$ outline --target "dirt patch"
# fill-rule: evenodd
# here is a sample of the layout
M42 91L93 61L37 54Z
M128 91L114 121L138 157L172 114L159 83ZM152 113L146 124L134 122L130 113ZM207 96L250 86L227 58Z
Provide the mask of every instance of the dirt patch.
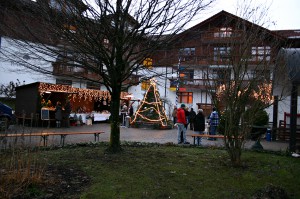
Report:
M59 166L48 165L45 171L44 179L42 184L29 186L28 188L13 198L18 199L39 199L43 198L44 199L74 199L79 198L80 193L84 191L84 189L90 185L90 178L82 171L75 168Z
M272 185L269 185L257 191L256 192L252 198L253 199L288 199L290 198L286 191L281 187L276 186Z

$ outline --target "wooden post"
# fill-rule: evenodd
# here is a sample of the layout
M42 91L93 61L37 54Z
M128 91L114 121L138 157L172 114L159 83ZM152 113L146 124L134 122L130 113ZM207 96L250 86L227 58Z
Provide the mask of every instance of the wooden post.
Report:
M273 112L273 117L272 132L272 140L275 141L276 141L277 137L278 120L278 96L274 96Z
M297 100L298 94L297 90L298 88L296 84L294 83L292 83L291 100L291 106L290 113L291 111L290 124L290 137L289 148L290 152L295 152L296 148L296 139L297 121Z

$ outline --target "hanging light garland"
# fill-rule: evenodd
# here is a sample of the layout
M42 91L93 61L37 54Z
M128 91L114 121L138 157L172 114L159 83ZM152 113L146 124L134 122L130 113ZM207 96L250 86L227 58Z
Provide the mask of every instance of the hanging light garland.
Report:
M54 84L44 83L40 82L39 85L38 89L41 96L42 98L45 92L60 92L65 93L76 94L77 95L73 95L73 101L75 101L75 98L80 100L81 99L91 101L95 100L95 101L100 100L103 98L105 100L111 101L111 96L109 92L110 91L105 91L90 89L75 88L71 86L67 85ZM121 98L125 98L123 97L130 94L126 92L125 92L121 92Z

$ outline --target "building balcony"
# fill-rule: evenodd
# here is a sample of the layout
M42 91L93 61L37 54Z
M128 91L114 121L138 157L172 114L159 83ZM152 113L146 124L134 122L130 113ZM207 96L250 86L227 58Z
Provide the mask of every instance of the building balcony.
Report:
M192 80L188 80L180 81L179 86L179 91L188 91L197 89L198 90L207 90L209 87L207 81L208 80L202 79L194 79ZM177 81L175 80L171 80L170 89L171 90L176 91L177 83ZM212 80L211 83L213 83Z
M53 63L53 75L60 75L75 76L79 76L84 78L93 80L97 80L101 79L101 76L99 74L93 73L89 71L86 69L72 66L68 66L64 64L60 63ZM130 77L123 82L123 84L134 85L138 85L140 76L136 75L131 75Z
M93 73L92 73L87 70L83 68L71 66L61 63L53 63L53 75L59 75L76 76L80 76L89 79L95 79L95 80L100 78L100 75Z
M219 79L212 79L208 81L207 79L195 79L191 80L181 80L179 84L179 90L180 92L184 92L201 91L206 91L217 88L218 85L220 85L224 84L224 79L223 81ZM177 85L177 80L175 79L171 79L170 86L170 90L175 91L176 91ZM249 83L249 81L254 81L252 80L248 80L244 79L246 80L242 80L241 84L244 85L248 85ZM228 79L227 81L229 81Z
M126 84L134 86L138 85L140 83L139 78L140 80L140 76L138 75L131 75L130 77L123 82L123 84Z

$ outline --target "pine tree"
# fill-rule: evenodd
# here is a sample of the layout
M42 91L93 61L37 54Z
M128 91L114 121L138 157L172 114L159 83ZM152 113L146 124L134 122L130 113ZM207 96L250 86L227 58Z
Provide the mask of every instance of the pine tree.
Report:
M157 128L162 129L167 129L171 128L170 122L169 121L166 115L165 110L161 101L159 91L157 90L156 83L154 79L150 79L150 85L144 96L144 97L135 114L131 123L132 127L149 127L157 129Z

